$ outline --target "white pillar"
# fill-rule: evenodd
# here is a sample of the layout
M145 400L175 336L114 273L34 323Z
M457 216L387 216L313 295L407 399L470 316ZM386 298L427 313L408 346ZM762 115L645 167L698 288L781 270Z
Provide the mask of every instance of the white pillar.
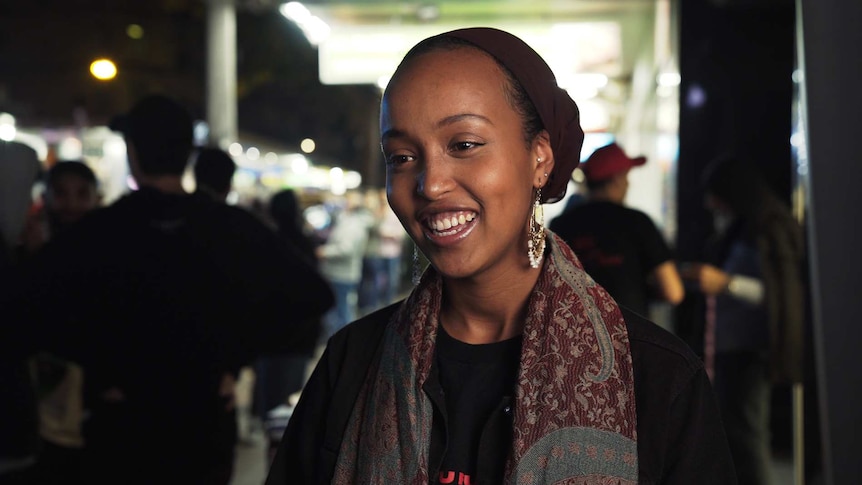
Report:
M236 14L233 0L207 0L207 120L210 131L210 142L224 148L237 139L236 58Z

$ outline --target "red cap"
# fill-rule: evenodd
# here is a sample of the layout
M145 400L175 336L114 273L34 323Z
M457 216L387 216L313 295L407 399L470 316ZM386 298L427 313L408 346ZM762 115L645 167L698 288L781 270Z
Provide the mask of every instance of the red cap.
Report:
M646 158L642 156L633 158L628 157L616 143L611 143L609 145L599 148L582 164L581 168L588 182L597 182L605 180L619 173L627 171L633 167L642 165L646 162Z

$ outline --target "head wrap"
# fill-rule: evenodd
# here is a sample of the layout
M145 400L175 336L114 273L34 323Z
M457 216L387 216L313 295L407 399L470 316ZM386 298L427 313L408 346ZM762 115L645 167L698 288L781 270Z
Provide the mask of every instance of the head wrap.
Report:
M579 122L579 112L578 107L565 90L558 87L555 76L545 61L532 48L519 38L507 32L491 28L467 28L444 33L439 35L462 39L487 52L510 71L525 90L536 109L545 129L549 133L551 146L556 163L542 194L543 202L555 202L563 198L572 173L579 163L584 134Z

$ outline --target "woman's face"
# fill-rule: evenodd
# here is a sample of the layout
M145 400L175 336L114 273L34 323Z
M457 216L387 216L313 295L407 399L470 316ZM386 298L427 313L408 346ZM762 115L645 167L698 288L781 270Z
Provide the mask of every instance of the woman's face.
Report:
M452 51L434 51L416 58L393 79L383 99L381 117L382 146L387 165L387 192L389 203L410 235L440 273L449 278L470 278L485 274L499 276L528 269L527 244L527 226L534 199L534 187L543 186L553 166L552 153L545 132L528 145L524 138L521 118L508 101L506 78L491 57L476 49L462 48Z

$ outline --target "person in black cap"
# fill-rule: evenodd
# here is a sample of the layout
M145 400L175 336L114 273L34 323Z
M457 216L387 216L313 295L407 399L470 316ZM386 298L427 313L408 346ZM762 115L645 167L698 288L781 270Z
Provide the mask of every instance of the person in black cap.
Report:
M292 416L266 483L271 484L337 484L666 483L733 484L733 468L712 392L701 362L683 342L617 303L587 275L569 246L542 226L541 204L561 200L573 169L577 166L583 138L577 107L538 54L517 37L493 28L471 28L444 33L419 42L404 58L383 94L380 123L389 204L430 264L408 298L348 325L332 337Z
M648 216L642 212L623 205L629 187L628 174L632 168L643 165L646 161L645 157L628 157L616 142L597 149L582 166L588 190L587 201L565 211L550 222L550 229L561 237L575 251L588 274L607 290L619 304L647 317L649 300L663 300L675 305L680 303L684 296L684 288L671 252L662 235Z
M334 303L330 288L309 262L250 214L200 195L185 193L181 182L192 148L192 119L186 110L166 96L148 96L111 124L126 139L129 167L140 189L106 208L95 211L47 244L10 301L32 334L18 335L16 352L44 349L79 363L84 368L87 417L84 426L87 483L140 483L227 484L231 478L236 431L232 387L237 370L274 345L283 351L305 351L304 346L313 346L318 331L314 321Z
M211 197L220 202L225 202L232 188L232 181L236 168L236 164L228 153L220 149L207 147L199 150L194 165L194 172L196 184L196 190Z
M166 193L185 193L181 181L181 177L187 166L191 152L193 136L193 127L191 115L173 99L159 95L153 95L142 98L127 114L117 116L111 121L110 128L123 134L127 147L129 167L132 174L139 186L153 188Z

